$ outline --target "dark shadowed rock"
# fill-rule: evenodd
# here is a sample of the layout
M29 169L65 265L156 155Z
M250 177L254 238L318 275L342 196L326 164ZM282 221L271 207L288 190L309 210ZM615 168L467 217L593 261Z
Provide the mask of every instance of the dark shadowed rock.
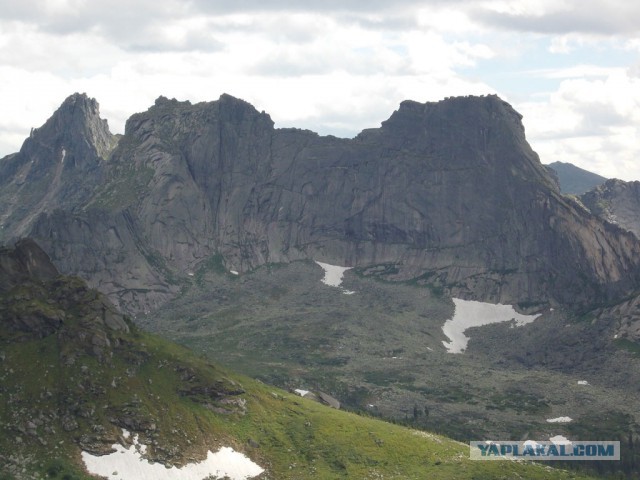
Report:
M0 293L5 292L18 285L28 280L42 282L49 281L59 275L55 267L51 262L47 254L31 239L24 239L17 242L14 248L0 247Z
M22 239L12 248L0 247L0 338L24 335L28 338L32 336L45 337L59 331L70 317L68 312L75 312L72 316L79 320L83 327L74 332L80 345L85 344L88 348L101 347L111 347L109 331L129 332L129 327L124 318L103 295L88 289L84 283L78 279L66 278L60 275L45 252L32 239Z

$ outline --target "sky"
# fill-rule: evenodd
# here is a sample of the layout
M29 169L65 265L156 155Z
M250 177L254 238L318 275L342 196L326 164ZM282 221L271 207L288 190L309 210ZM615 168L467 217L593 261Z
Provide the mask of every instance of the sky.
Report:
M0 157L18 151L31 128L41 126L69 94L82 91L98 100L102 117L107 119L113 133L123 133L126 119L134 113L148 109L159 95L195 102L216 100L223 92L243 99L270 115L277 127L307 128L321 133L351 138L364 128L378 127L406 99L425 102L461 95L497 94L522 114L527 137L543 163L568 162L608 177L640 181L640 2L628 0L327 0L321 1L259 0L0 0Z

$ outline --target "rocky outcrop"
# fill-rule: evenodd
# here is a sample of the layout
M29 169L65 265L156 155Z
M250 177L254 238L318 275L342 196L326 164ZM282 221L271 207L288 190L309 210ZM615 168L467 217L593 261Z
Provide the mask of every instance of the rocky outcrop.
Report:
M83 345L86 350L100 357L105 354L105 347L111 347L110 332L129 332L129 327L123 316L118 312L104 295L89 289L81 279L61 277L44 251L32 239L22 239L13 249L5 247L0 248L0 340L11 338L18 339L44 338L55 333L59 335L70 335L62 332L73 332L72 340L79 347Z
M585 206L594 214L606 221L617 225L628 231L632 232L638 237L640 237L640 182L636 181L632 182L627 182L616 179L611 179L599 186L581 195L580 199Z
M38 215L30 230L63 271L80 273L130 311L151 310L178 291L178 280L214 254L222 254L226 269L243 272L269 262L286 262L311 258L349 266L392 265L390 279L420 278L460 296L502 302L591 304L611 301L634 289L639 275L640 244L632 235L587 213L579 204L560 195L557 184L528 145L519 114L497 96L454 98L434 103L405 102L380 128L366 130L350 141L294 129L275 129L271 118L243 101L224 94L218 101L195 105L160 97L148 111L134 115L127 122L125 134L101 170L104 180L83 203Z
M14 248L0 247L0 293L6 292L28 280L30 281L45 282L51 280L59 275L56 269L45 252L31 239L24 239L17 242Z
M150 446L146 458L169 465L187 463L187 458L202 452L212 429L207 423L197 422L197 426L186 435L183 419L192 417L194 405L231 415L244 415L248 407L240 384L224 376L212 366L196 360L184 350L153 337L142 334L113 305L104 295L90 288L79 278L60 275L44 252L30 239L18 241L15 248L0 247L0 401L7 407L0 411L0 458L9 452L30 452L37 448L39 462L57 459L76 465L81 451L102 455L112 452L112 445L118 441L123 427L147 440ZM37 470L42 468L30 462L28 466Z

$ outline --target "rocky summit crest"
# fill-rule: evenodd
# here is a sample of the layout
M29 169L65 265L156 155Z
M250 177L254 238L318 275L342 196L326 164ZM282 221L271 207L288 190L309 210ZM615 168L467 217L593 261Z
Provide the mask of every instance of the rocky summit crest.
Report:
M65 160L71 160L76 168L91 168L91 162L106 158L115 145L115 139L109 129L107 120L100 118L99 106L98 102L84 93L75 93L67 98L42 127L33 129L30 138L26 140L21 151L30 156L38 146L54 150L65 151Z
M117 142L117 137L111 134L106 120L100 119L98 102L84 94L74 94L67 98L41 128L34 128L18 153L6 157L0 161L0 241L14 240L23 236L31 230L33 221L41 214L59 209L72 211L87 201L96 185L100 182L106 169L105 163Z
M640 238L640 182L636 181L632 182L627 182L617 179L610 179L581 195L580 200L591 212L610 223L615 224L633 233Z
M438 102L405 101L380 128L368 129L352 140L319 136L307 131L275 128L272 119L246 102L225 94L216 101L193 104L160 97L150 109L129 118L124 136L106 163L93 156L94 174L83 174L83 189L75 178L50 174L48 194L27 210L17 206L34 202L20 174L6 175L7 185L0 190L8 199L10 224L4 231L7 239L24 232L35 236L63 272L80 273L131 312L154 308L178 292L178 282L210 257L220 254L227 269L242 272L270 263L320 258L336 264L363 267L384 264L393 266L392 280L422 279L457 296L509 303L526 302L531 304L608 302L629 294L640 274L640 245L635 238L587 213L579 204L560 195L556 182L527 143L520 114L497 96L451 98ZM67 131L85 138L100 125L94 102L78 94L69 98L41 131L67 118ZM95 121L74 124L76 111L90 113ZM33 156L24 149L19 155L26 165ZM1 163L0 169L16 161L12 158Z

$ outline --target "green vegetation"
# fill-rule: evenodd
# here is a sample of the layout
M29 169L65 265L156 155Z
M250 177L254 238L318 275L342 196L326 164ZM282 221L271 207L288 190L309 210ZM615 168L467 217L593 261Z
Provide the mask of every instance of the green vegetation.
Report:
M125 428L139 435L141 442L149 446L148 454L153 460L179 465L205 456L206 452L226 445L243 452L266 469L263 479L357 479L374 478L397 479L457 479L490 478L570 479L578 476L533 464L470 462L467 446L440 436L333 409L217 367L180 346L141 331L129 323L129 330L108 328L99 318L104 312L101 296L73 278L15 289L0 297L0 305L13 304L24 320L44 302L52 307L42 315L50 319L59 313L55 306L65 304L65 318L53 333L34 324L26 328L7 323L0 336L0 474L7 478L30 476L59 479L86 479L79 450L106 454L114 442L126 442L120 431Z
M491 397L491 403L485 408L505 411L503 410L510 409L520 413L546 414L551 413L551 409L547 401L533 394L519 390L512 389L500 394L496 394Z
M205 275L208 273L214 273L220 275L227 273L222 255L218 254L212 256L202 263L198 269L195 274L195 282L199 288L203 288L205 284L204 283Z
M277 386L325 391L340 400L348 410L447 435L463 442L487 438L524 438L542 440L558 434L568 435L567 425L549 424L546 419L570 414L578 425L584 408L598 408L603 414L619 409L633 415L636 403L617 401L618 389L595 385L593 373L534 370L522 365L521 361L546 362L561 369L573 360L566 352L530 350L528 342L540 342L540 322L514 329L509 323L482 326L482 334L471 331L470 351L460 355L448 354L443 347L442 324L453 315L453 302L428 287L433 276L426 275L418 282L389 282L383 273L393 274L393 265L380 265L370 270L347 271L343 287L357 293L346 296L341 290L321 284L323 271L311 262L297 262L276 268L267 265L240 276L230 276L221 266L221 258L198 270L195 280L177 299L145 318L139 319L141 325L185 345L217 363ZM577 328L590 328L589 322L570 322L559 309L552 320L543 320L567 342L578 342ZM631 417L627 425L618 425L623 433L634 429ZM522 353L509 346L516 341L525 348ZM626 361L627 354L618 359L602 357L600 361ZM413 415L416 404L420 412L427 408L429 415ZM576 384L583 377L591 382L587 387ZM540 306L525 302L519 307L527 309Z
M21 439L38 460L26 465L48 478L86 478L79 460L76 439L104 429L103 437L117 440L118 430L111 420L116 415L128 415L137 420L144 442L156 441L160 446L152 454L161 456L171 450L201 456L206 449L226 445L245 452L255 461L269 469L268 478L286 479L315 478L321 479L340 478L435 478L511 478L513 474L529 478L575 478L571 474L549 471L536 465L499 464L489 462L471 462L465 445L434 435L331 409L252 380L232 375L213 366L182 349L150 335L136 332L125 349L115 351L112 365L101 365L90 357L79 357L77 366L67 367L59 362L60 346L54 337L5 347L2 420L16 418L12 411L17 409L35 416L37 412L53 412L60 407L59 399L71 390L78 400L79 409L94 413L87 418L79 417L79 429L70 435L55 424L56 434L46 432L46 425L38 427L36 436L44 445L27 435ZM185 397L180 392L195 381L200 385L225 383L245 391L240 396L246 403L246 414L239 410L223 415L205 404L202 398ZM0 452L15 451L14 434L10 426L0 441ZM88 389L76 390L72 383L80 380ZM197 376L198 380L184 380L186 371ZM139 363L133 376L128 371L137 359ZM7 396L20 399L8 408ZM82 380L83 367L89 367L90 374Z
M640 345L637 343L630 340L623 338L614 340L614 344L619 348L625 350L632 353L636 356L640 356Z

